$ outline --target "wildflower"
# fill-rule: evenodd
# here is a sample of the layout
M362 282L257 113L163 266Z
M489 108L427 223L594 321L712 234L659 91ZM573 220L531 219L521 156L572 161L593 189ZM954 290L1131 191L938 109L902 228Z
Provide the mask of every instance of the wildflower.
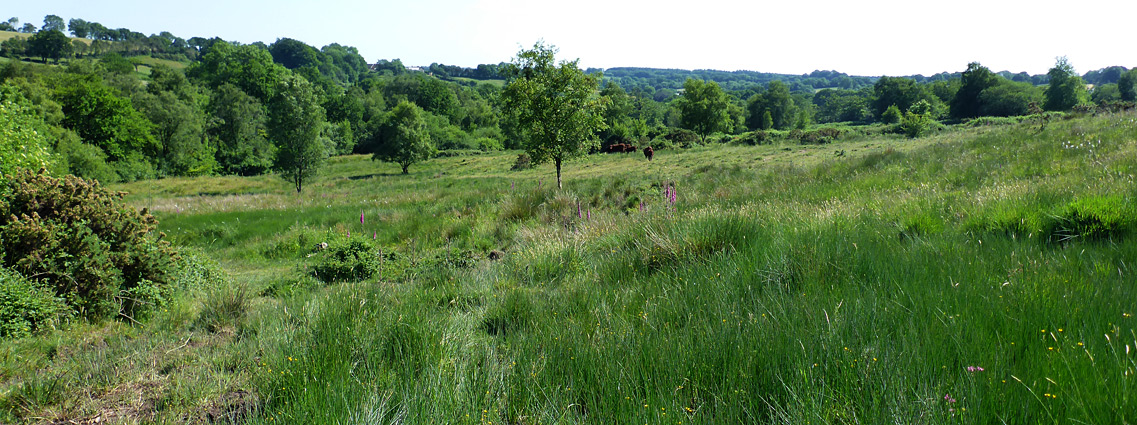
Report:
M365 218L364 213L361 209L360 219L360 223L362 224L365 224Z
M588 210L587 213L587 219L590 220L591 220L591 210Z
M984 368L976 366L969 366L965 369L970 372L980 372L984 371Z
M373 240L377 240L377 232L375 231L373 231Z
M956 399L950 396L950 393L946 393L943 398L943 399L949 403L956 403Z

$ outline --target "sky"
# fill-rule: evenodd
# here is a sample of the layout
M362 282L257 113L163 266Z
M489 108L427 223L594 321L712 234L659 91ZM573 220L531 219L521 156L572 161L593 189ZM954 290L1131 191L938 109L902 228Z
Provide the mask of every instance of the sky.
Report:
M221 1L165 2L149 0L11 1L0 8L0 20L12 16L39 27L47 14L98 22L109 28L126 28L149 35L168 31L180 37L215 37L243 43L291 38L319 47L332 43L356 47L367 62L399 58L408 66L436 63L469 67L510 61L518 51L542 40L559 48L558 59L579 59L581 68L634 67L735 70L801 74L817 70L835 70L852 75L879 76L930 75L964 70L974 60L995 71L1045 73L1059 56L1066 56L1079 73L1114 65L1137 67L1137 48L1133 31L1137 0L1026 1L970 0L927 2L908 0L684 0L629 1L625 0L423 0Z

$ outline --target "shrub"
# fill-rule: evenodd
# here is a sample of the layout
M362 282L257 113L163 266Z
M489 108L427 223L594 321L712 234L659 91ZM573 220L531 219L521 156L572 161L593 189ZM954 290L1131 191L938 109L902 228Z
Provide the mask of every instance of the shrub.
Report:
M17 273L0 267L0 337L19 337L26 336L41 329L50 328L66 320L70 315L70 310L63 299L56 296L51 289L26 279Z
M319 253L319 260L311 269L311 275L317 279L324 282L353 281L366 279L378 274L381 268L382 252L367 241L360 239L351 239L335 242L325 250Z
M0 264L24 275L41 279L54 289L55 295L64 298L69 306L88 318L105 317L115 313L136 312L144 305L156 301L153 296L165 286L177 257L170 245L153 232L157 222L146 210L136 211L122 205L123 194L109 191L96 182L74 177L54 178L43 173L24 170L14 174L0 204Z
M498 140L493 138L485 137L480 138L476 139L476 143L479 149L486 152L497 151L504 149L502 143Z
M515 162L511 168L511 170L515 170L515 171L528 169L533 167L531 158L528 154L523 152L519 154Z
M881 122L888 124L894 124L899 123L902 117L902 114L899 108L895 105L890 105L886 110L881 117Z
M770 144L772 140L766 131L756 130L751 132L745 133L738 138L738 142L744 144L753 146L755 145Z

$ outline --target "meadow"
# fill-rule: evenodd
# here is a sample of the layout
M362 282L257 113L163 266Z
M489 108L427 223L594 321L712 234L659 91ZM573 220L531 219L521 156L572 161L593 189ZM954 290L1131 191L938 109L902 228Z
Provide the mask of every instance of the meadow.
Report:
M708 146L658 152L651 163L638 154L593 155L565 164L565 189L557 190L551 166L511 171L517 151L435 158L401 175L399 167L360 156L334 157L302 194L273 176L174 178L115 185L132 205L154 211L164 234L198 265L184 271L185 290L147 320L73 325L42 336L0 343L0 421L10 423L251 423L666 424L771 423L1133 423L1137 418L1137 185L1137 113L1127 112L988 126L957 126L920 139L876 136L821 145Z

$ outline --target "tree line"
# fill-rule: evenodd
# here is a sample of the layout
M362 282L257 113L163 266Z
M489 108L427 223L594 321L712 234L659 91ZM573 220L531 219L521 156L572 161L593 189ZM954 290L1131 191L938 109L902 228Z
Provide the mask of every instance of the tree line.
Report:
M405 173L414 163L442 152L467 152L522 148L543 131L527 118L526 103L518 103L518 82L530 73L568 72L549 59L556 49L540 43L511 61L472 69L437 64L413 73L397 59L368 64L354 47L332 44L318 48L284 37L272 43L238 44L215 38L184 41L194 59L165 65L112 51L73 59L59 67L11 61L0 67L0 99L9 102L12 116L41 129L59 171L109 181L185 175L281 173L299 189L330 155L361 153L400 164ZM822 123L893 124L897 131L916 136L937 122L965 120L985 116L1016 116L1133 101L1137 71L1115 66L1086 74L1099 83L1090 88L1063 57L1046 76L1047 85L1040 86L1015 74L996 73L974 62L965 71L923 79L885 76L866 81L828 70L808 74L815 81L771 79L760 84L732 80L728 85L695 76L715 76L720 71L697 71L671 92L622 78L647 78L652 70L625 67L604 72L571 67L589 80L592 93L578 102L590 105L601 121L589 133L596 143L582 143L590 152L615 143L648 144L670 143L687 131L704 144L713 133L740 135L748 132L805 129ZM61 23L50 15L30 39L59 40ZM558 163L568 157L535 152L535 159ZM45 63L63 58L52 53L38 58ZM70 40L73 44L100 41Z

